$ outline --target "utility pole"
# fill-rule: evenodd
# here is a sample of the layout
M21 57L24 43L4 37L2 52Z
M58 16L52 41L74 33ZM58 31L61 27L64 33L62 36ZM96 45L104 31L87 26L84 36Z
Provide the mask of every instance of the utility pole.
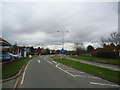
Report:
M64 46L64 33L66 32L66 33L70 31L56 31L59 32L61 32L62 36L62 54L63 52L61 60L62 59L63 61L64 57L64 51L65 53Z

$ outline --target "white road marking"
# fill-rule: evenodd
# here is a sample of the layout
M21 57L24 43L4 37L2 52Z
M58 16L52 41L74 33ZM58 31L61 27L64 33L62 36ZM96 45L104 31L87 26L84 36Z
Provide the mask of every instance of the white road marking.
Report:
M48 61L47 62L51 64L53 63L49 61Z
M60 63L56 65L57 68L61 70L74 77L83 77L92 78L99 79L101 78L89 76L78 75L74 75L71 73L67 71L69 70L65 70L57 66L61 64ZM83 73L84 73L84 72L83 71Z
M67 70L65 71L76 72L85 74L85 72L75 71L71 70Z
M25 75L25 71L24 70L23 76L21 82L22 85L24 80Z
M56 64L58 63L54 61L53 61L52 62Z
M13 88L16 88L19 81L18 77L15 83Z
M45 56L44 59L45 60L46 60Z
M119 85L108 84L102 83L90 82L88 83L92 84L97 85L110 86L116 87L120 87Z
M40 60L38 60L38 63L40 63Z
M51 64L53 63L45 59L47 58L48 57L44 57L44 61L45 60L49 63Z
M23 75L21 82L21 84L23 84L25 76L26 70L28 66L31 61L29 61L29 62L25 68Z
M58 66L60 63L56 65L57 68L61 70L74 77L76 77L74 75L70 73L65 70L61 69L63 68L58 67Z

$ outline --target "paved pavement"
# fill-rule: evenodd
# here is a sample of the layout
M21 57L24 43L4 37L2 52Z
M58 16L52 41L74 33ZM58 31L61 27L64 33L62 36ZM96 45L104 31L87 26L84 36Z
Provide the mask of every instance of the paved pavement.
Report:
M20 77L18 85L17 89L18 88L114 88L112 89L120 87L116 84L108 81L91 75L77 70L72 68L59 63L54 61L48 56L42 56L40 57L35 59L30 62L25 69L23 73Z
M68 59L70 59L75 61L79 61L80 62L89 64L101 67L110 69L118 71L120 71L120 66L116 65L106 64L98 62L94 62L92 61L79 59L71 58L67 56L65 57Z
M16 79L13 79L2 83L2 88L13 88L16 82Z

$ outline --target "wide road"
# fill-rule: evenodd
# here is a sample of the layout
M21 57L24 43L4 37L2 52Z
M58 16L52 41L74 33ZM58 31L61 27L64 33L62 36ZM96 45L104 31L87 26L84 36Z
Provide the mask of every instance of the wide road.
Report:
M83 72L77 70L67 66L61 64L57 62L55 62L48 56L40 56L36 58L32 60L31 60L25 69L20 78L19 83L17 88L115 88L120 87L116 84L103 79L93 76Z

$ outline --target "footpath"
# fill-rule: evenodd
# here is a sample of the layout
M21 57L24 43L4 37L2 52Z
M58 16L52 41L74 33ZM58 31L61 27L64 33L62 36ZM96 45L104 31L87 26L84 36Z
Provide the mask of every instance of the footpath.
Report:
M77 59L66 56L66 59L71 59L71 60L80 62L93 65L101 67L110 69L118 71L120 71L120 66L116 65L106 64L98 62L91 61L87 60Z

